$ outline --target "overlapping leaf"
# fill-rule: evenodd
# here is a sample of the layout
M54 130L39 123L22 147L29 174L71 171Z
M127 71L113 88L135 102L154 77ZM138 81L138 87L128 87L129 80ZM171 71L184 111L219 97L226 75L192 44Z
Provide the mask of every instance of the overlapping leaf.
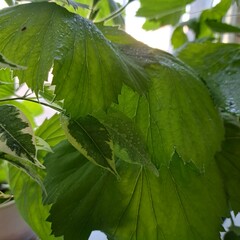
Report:
M62 115L62 125L66 135L70 143L90 161L95 164L109 170L114 173L116 173L115 162L113 151L113 143L110 135L104 125L100 123L97 119L93 117L88 115L88 116L80 118L73 120L66 117Z
M238 44L206 43L189 43L178 55L181 59L198 71L199 73L205 81L207 85L210 90L215 102L218 106L226 111L240 115L240 83L239 79L240 69L240 47ZM195 58L191 58L194 54Z
M0 29L1 33L0 46L0 51L13 61L28 67L25 71L15 71L21 82L25 82L36 92L43 88L43 82L47 80L49 71L53 64L53 84L56 85L56 100L64 99L65 108L70 112L73 117L86 114L109 106L112 102L117 100L117 96L120 92L123 81L140 92L146 91L147 85L146 77L140 68L117 50L109 41L105 39L101 32L89 21L76 14L71 13L54 3L36 3L20 5L12 8L5 9L0 12Z
M240 183L240 127L239 120L234 117L227 116L225 119L225 123L226 135L224 143L223 141L222 151L217 154L217 161L223 175L224 183L225 185L230 207L232 211L239 212L240 210L240 201L239 203L240 195L239 185Z
M9 172L10 185L14 195L14 198L19 210L27 223L28 223L40 239L48 240L59 239L63 238L57 238L51 235L51 223L47 222L46 219L49 213L50 206L43 206L42 201L42 190L40 186L34 181L25 174L14 167L10 167ZM45 121L37 131L36 134L40 137L44 139L50 146L54 146L56 144L61 140L64 139L64 134L60 126L59 121L59 117L60 116L56 115L51 118ZM46 171L40 170L39 174L44 175Z
M117 179L107 171L104 172L90 163L67 142L63 142L54 149L55 153L48 156L45 163L48 171L45 183L49 194L46 201L53 204L49 220L53 222L53 232L57 235L64 234L64 239L87 239L92 230L100 230L106 233L112 239L128 240L132 239L171 240L182 239L187 240L218 239L221 221L220 217L224 214L225 208L224 191L214 163L202 176L191 163L184 165L181 159L175 154L169 167L162 167L158 178L143 167L119 161L117 167L121 180Z

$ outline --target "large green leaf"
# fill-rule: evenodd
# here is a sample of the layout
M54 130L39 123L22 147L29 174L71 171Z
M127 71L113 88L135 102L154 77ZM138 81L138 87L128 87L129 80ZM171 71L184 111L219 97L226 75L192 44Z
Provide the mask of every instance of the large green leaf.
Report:
M200 174L192 164L183 164L182 160L175 153L169 167L162 167L158 178L143 167L119 161L117 169L122 179L117 179L107 171L104 172L90 163L67 142L63 142L54 149L55 153L48 156L45 162L47 169L46 188L49 193L46 202L54 202L49 219L53 222L53 233L57 235L64 234L64 239L87 239L92 230L100 230L109 235L110 239L118 239L125 240L129 239L174 240L178 239L185 240L199 240L207 239L218 240L221 221L220 217L224 215L226 206L223 188L215 164L210 167L204 174Z
M25 71L15 71L21 82L26 82L36 93L43 88L43 82L47 80L49 71L53 64L53 85L56 85L56 100L64 99L65 108L70 112L73 117L86 114L109 106L113 101L117 101L117 95L121 92L122 83L124 82L140 92L146 91L147 85L147 79L141 68L135 64L115 48L91 22L76 14L71 13L54 3L49 3L44 2L40 3L25 4L1 10L0 13L0 29L1 33L0 46L0 51L10 59L28 67Z
M66 117L62 115L62 125L66 135L70 143L82 154L90 161L95 164L109 170L114 173L116 173L115 162L113 151L113 143L110 135L104 125L100 123L97 119L93 117L88 115L88 116L80 118L73 120Z
M239 120L233 117L225 117L225 122L226 136L222 146L222 151L217 154L217 161L223 175L224 182L229 202L230 209L235 211L236 213L240 211L240 201L239 203L240 195L239 187L240 183L240 125Z
M206 43L190 43L180 52L177 54L180 58L195 69L205 81L217 105L224 110L240 115L240 83L239 79L240 69L240 48L239 44ZM191 56L196 56L194 58Z
M171 157L176 150L185 162L194 162L198 167L202 168L204 164L211 162L214 155L220 148L224 133L222 121L214 105L207 89L194 72L183 63L171 55L162 51L150 48L135 40L122 31L112 27L102 27L101 29L105 36L118 46L125 54L130 57L147 71L151 80L151 86L148 93L144 96L140 96L132 91L128 88L124 87L118 101L119 104L114 106L119 110L135 121L135 123L142 132L148 145L148 149L152 155L152 162L158 167L163 164L169 164Z
M56 238L53 236L51 236L51 223L46 221L47 216L48 218L50 206L43 206L42 201L42 190L40 186L25 174L14 167L10 167L9 171L10 185L12 190L14 194L15 201L20 212L26 221L31 227L40 239L46 240L61 239L63 238ZM51 146L56 145L60 140L64 139L64 134L60 125L59 116L55 115L49 119L44 121L42 125L37 130L35 134L42 138ZM39 174L45 175L45 170L40 170Z
M17 69L22 70L20 69L25 69L25 67L18 65L14 63L13 63L7 59L5 58L7 57L3 56L0 52L0 69L3 68L7 68L5 67L13 69Z

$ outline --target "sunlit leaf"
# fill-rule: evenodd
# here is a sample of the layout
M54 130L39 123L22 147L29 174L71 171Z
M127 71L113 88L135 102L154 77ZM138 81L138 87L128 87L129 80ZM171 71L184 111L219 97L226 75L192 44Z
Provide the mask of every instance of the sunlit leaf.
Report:
M78 15L69 12L65 9L53 3L39 3L25 4L1 10L0 13L0 29L1 33L0 46L0 51L10 59L28 67L25 71L15 71L21 82L25 82L36 92L43 89L43 82L47 80L49 71L53 64L53 80L52 84L56 86L55 92L56 96L56 100L64 99L64 107L70 112L72 117L83 115L108 107L112 102L117 101L117 97L121 90L123 82L130 86L141 93L146 92L148 83L147 78L141 67L135 64L107 40L94 24Z
M162 23L161 22L173 24L173 25L177 23L184 12L187 4L188 4L194 1L195 0L147 0L149 1L144 0L140 0L141 6L137 12L138 17L139 16L145 17L148 19L158 20L160 25ZM165 21L170 18L170 21Z
M12 96L14 93L15 88L14 87L14 82L12 76L12 72L11 70L6 68L7 69L0 69L0 99L6 98Z
M170 240L182 239L187 240L218 239L221 222L220 218L225 212L226 206L223 187L214 163L204 174L200 174L191 164L184 165L181 159L175 154L169 167L161 167L159 178L140 166L119 161L116 167L122 179L117 179L107 171L104 172L87 161L69 143L63 142L54 149L55 153L48 156L45 162L47 169L46 187L49 194L46 201L54 203L48 219L52 221L53 233L57 235L64 234L64 239L68 240L77 239L87 239L92 230L100 230L106 233L110 239L146 239L157 240L161 239Z
M217 105L224 110L236 114L240 115L240 83L239 79L240 69L240 48L239 44L208 43L189 43L178 55L181 59L195 69L205 81ZM194 58L191 56L196 56Z
M21 66L14 63L13 63L7 59L0 53L0 69L3 68L20 69L18 70L25 69L27 68L22 66Z
M113 151L113 143L110 135L104 125L100 123L97 119L93 117L88 115L88 116L80 118L73 120L66 117L62 116L61 120L63 128L68 139L71 144L82 154L90 161L95 164L109 170L110 171L116 173L115 162Z

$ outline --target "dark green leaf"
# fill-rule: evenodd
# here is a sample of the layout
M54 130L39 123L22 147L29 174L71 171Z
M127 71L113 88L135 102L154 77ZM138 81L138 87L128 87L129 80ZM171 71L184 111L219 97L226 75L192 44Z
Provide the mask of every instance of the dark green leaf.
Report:
M196 70L205 81L215 101L218 106L226 111L240 115L240 83L239 79L240 69L240 48L239 44L203 43L190 43L183 49L177 54L180 58ZM197 56L194 59L193 56Z
M232 117L226 117L225 120L225 125L226 133L225 140L222 145L222 151L217 154L217 162L220 168L221 172L223 176L225 186L230 208L236 212L240 212L240 201L239 203L240 196L240 192L239 188L240 182L240 123L236 118Z
M182 239L187 240L218 239L221 221L220 216L224 215L226 206L222 187L215 164L212 164L210 168L206 169L206 173L201 175L191 164L183 164L182 160L175 154L169 167L161 167L159 178L140 166L119 161L117 169L122 179L117 180L113 175L94 166L86 160L68 143L64 142L54 149L55 153L48 156L45 163L47 169L46 188L49 193L46 202L54 202L49 219L53 222L53 232L57 235L64 234L64 240L81 239L88 239L90 232L97 229L103 231L112 239L146 239L157 240L161 239L170 240Z
M67 138L72 145L91 162L112 172L116 174L115 162L114 158L113 149L113 143L111 137L108 132L104 125L100 123L97 119L93 117L88 115L88 116L80 118L73 120L66 117L62 116L61 120L63 128L67 137Z
M15 71L21 82L26 82L36 93L43 88L43 82L47 80L49 71L53 65L53 74L54 76L52 84L56 86L56 100L64 99L64 107L71 113L72 117L83 115L108 107L113 101L117 101L117 97L121 90L123 81L135 89L142 93L147 90L147 81L146 76L141 68L129 60L114 47L91 22L76 14L70 13L65 9L53 3L41 3L25 4L5 9L0 11L0 29L1 33L0 46L0 50L10 59L28 67L25 71Z

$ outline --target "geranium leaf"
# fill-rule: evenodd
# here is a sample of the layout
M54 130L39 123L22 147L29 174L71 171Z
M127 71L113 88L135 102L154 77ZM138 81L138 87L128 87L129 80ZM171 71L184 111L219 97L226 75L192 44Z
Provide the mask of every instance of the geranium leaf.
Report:
M93 117L88 115L89 116L79 118L75 120L70 119L64 116L62 116L61 120L63 128L68 139L71 144L82 154L90 161L95 164L108 170L116 174L115 162L114 158L113 149L113 143L110 135L104 125L100 123L97 119Z
M240 83L239 79L240 69L240 49L239 44L208 43L190 43L183 49L178 53L178 57L191 66L196 70L205 81L217 105L224 110L232 113L240 115ZM191 58L194 54L195 58ZM218 61L216 62L216 58Z
M223 176L225 187L229 202L230 210L236 211L236 213L240 211L240 201L239 203L240 195L239 187L240 181L240 125L239 120L234 117L229 116L225 116L225 127L226 131L225 136L225 140L222 145L222 150L216 155L218 165L219 165L221 172Z
M170 240L182 239L187 240L218 239L221 222L220 217L225 214L226 205L222 183L219 177L216 165L212 164L205 174L199 174L198 170L191 164L184 165L181 159L175 153L169 167L162 167L158 178L141 166L119 161L116 167L122 179L117 179L107 171L104 172L87 161L67 142L63 142L54 149L55 154L49 154L45 161L47 172L45 183L48 194L46 202L53 203L48 220L52 221L53 232L56 236L64 234L64 239L87 239L92 230L100 230L106 233L110 239L146 239L157 240L161 239Z
M22 112L18 109L12 105L4 105L0 107L1 118L0 121L0 151L16 157L25 159L37 164L40 164L36 158L36 150L34 136L33 131L26 117L22 113Z
M62 239L61 237L57 238L51 235L51 223L47 222L46 219L49 215L50 205L43 206L42 201L42 190L40 186L25 174L14 167L9 167L9 177L11 189L13 192L15 201L21 214L25 220L37 235L41 239L47 240ZM44 139L45 142L51 146L56 145L60 140L64 139L64 135L65 136L59 123L59 115L55 115L49 119L45 120L41 126L37 129L36 134L39 138ZM45 170L39 168L37 173L44 177L45 173Z
M43 83L48 79L48 73L53 65L53 80L52 84L56 86L55 92L57 101L64 99L64 106L73 118L81 115L85 115L98 110L106 108L113 102L117 102L117 97L121 90L123 82L130 86L141 93L147 92L148 80L142 68L133 62L123 54L105 38L93 23L76 14L68 12L66 9L54 3L43 2L26 4L0 10L0 29L1 33L0 46L0 51L10 59L28 67L25 71L15 71L21 82L26 82L36 93L43 88Z
M122 160L130 163L137 164L144 166L154 173L158 177L159 173L157 169L151 161L151 157L148 151L146 143L138 128L134 124L132 120L122 113L118 111L112 111L105 114L98 114L99 119L104 125L107 129L113 141L114 149L114 153L116 157Z

